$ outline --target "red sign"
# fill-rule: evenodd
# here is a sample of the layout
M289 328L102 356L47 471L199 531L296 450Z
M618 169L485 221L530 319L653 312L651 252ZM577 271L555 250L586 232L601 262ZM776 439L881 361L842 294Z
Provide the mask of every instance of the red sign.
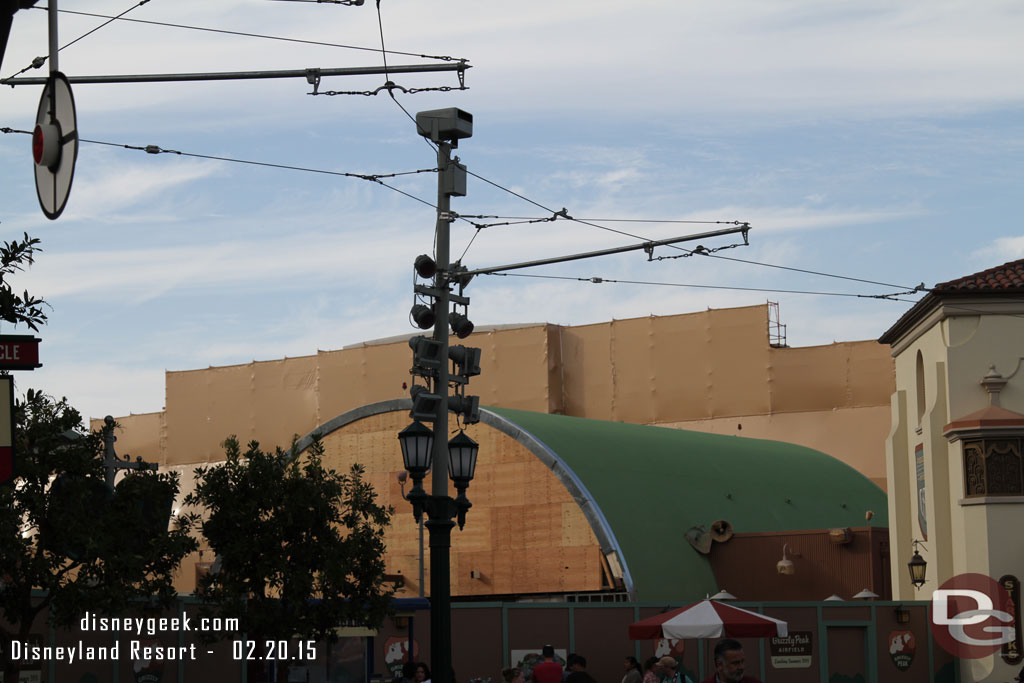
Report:
M0 335L0 370L30 370L40 367L39 358L39 344L42 340L29 335Z

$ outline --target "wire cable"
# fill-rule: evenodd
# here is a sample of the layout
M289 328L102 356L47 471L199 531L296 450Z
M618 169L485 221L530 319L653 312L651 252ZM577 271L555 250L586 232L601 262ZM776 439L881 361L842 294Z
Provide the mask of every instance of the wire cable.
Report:
M483 273L483 275L490 275L506 277L515 277L588 282L596 284L612 283L651 286L749 291L773 293L796 294L858 298L864 298L912 303L917 303L910 300L894 298L898 296L913 294L914 290L885 294L879 294L873 295L849 293L778 289L696 284L625 280L612 279L600 277L580 277L511 273Z
M140 146L89 139L79 138L79 142L122 148L135 151L141 151L151 154L165 154L265 167L344 177L350 177L373 182L412 199L436 210L437 206L428 201L383 182L382 178L387 178L424 173L435 173L437 169L422 169L411 171L382 174L363 174L348 172L336 171L249 160L164 149L156 145ZM6 134L15 133L32 135L31 131L19 130L3 126L0 131Z
M640 240L645 242L654 241L649 238L598 224L596 221L602 219L579 219L568 215L564 207L561 212L554 212L549 208L523 195L468 170L467 173L497 188L555 215L560 215L564 218L588 226ZM923 284L913 287L809 270L771 264L708 253L700 253L704 256L761 266L827 277L915 291L927 291ZM676 245L665 245L671 248L691 254L699 253ZM740 221L714 221L714 223L720 223L741 225ZM622 222L639 222L639 219L616 219Z
M166 27L207 32L288 42L361 51L379 52L379 48L367 47L277 36L230 30L157 21L115 17L93 13L63 9L59 9L58 12L107 19ZM434 55L412 52L389 50L389 54L415 57L445 61L462 61L467 62L470 60L444 55ZM37 9L46 9L46 7L33 7Z
M127 9L115 16L107 18L108 20L75 39L58 48L58 52L62 51L67 48L118 19L135 9L151 1L149 0L140 0L138 3ZM41 68L48 61L48 56L41 56L34 59L31 64L8 78L13 78L34 68Z

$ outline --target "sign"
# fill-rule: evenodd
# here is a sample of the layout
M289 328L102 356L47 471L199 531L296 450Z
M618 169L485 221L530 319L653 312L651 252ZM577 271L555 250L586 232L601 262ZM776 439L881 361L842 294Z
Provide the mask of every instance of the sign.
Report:
M0 376L0 485L9 483L13 480L15 473L14 432L14 401L13 378L9 376Z
M1024 658L1024 648L1022 644L1020 606L1020 582L1014 575L1005 575L998 580L1010 597L1010 601L1013 608L1012 613L1014 617L1013 623L1015 636L1013 641L1004 644L1001 650L1001 658L1009 665L1019 665Z
M810 668L812 664L812 643L813 635L811 631L791 631L788 636L772 636L769 641L771 667L779 669L802 668Z
M39 359L39 345L41 339L28 335L0 335L0 370L32 370L41 366Z
M916 652L916 642L913 633L908 630L902 630L898 631L891 631L889 635L889 654L894 664L899 671L906 671L912 663Z
M40 100L32 140L35 181L40 206L47 218L53 220L60 216L66 204L70 192L79 143L75 106L70 85L66 77L57 70L49 75Z
M976 573L967 573L954 576L932 593L932 633L937 643L950 654L963 659L977 659L989 656L1000 650L1003 645L1011 643L1015 640L1013 605L1008 592L1001 584L990 577Z

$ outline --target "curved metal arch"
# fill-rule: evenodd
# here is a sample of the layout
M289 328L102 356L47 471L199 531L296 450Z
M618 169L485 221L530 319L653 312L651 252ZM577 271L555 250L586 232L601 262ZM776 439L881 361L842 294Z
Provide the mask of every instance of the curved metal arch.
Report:
M521 444L547 466L568 491L582 511L598 541L602 552L606 554L614 552L622 569L624 586L631 599L635 599L635 592L632 578L624 555L612 529L595 499L574 471L549 447L541 440L515 423L482 407L480 411L481 422L509 436ZM298 453L305 451L312 443L315 437L322 438L360 419L390 412L408 412L412 407L411 399L404 398L384 401L362 406L337 416L320 425L301 438L296 444Z

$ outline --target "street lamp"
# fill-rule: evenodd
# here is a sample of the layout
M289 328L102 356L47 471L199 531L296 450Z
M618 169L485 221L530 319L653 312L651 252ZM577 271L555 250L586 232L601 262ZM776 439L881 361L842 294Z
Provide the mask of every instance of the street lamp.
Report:
M449 475L455 485L458 495L455 501L458 509L458 523L460 530L464 527L466 513L472 505L464 493L474 476L479 446L461 430L457 435L448 442L449 456Z
M914 553L912 559L907 563L911 578L911 582L916 588L920 588L926 582L926 576L927 562L919 553L917 549L918 545L924 546L917 539L913 540Z
M475 354L465 354L461 374L450 375L448 362L460 360L449 356L450 325L459 339L468 336L474 327L465 315L451 312L451 304L467 307L470 299L461 293L469 278L458 273L458 264L450 264L450 223L454 220L450 201L452 196L465 196L467 171L451 153L461 140L472 136L472 114L454 108L417 112L415 119L417 133L436 145L438 186L434 256L421 255L414 265L416 275L422 278L434 277L432 286L414 284L416 301L430 301L430 305L416 302L411 313L413 324L421 329L434 328L432 339L410 342L414 352L413 375L424 378L426 386L416 385L410 389L413 401L411 415L416 421L399 434L405 466L414 484L407 498L412 504L414 516L418 522L425 516L430 548L430 601L431 661L435 683L452 683L451 651L450 566L451 531L457 518L461 529L470 505L465 493L475 469L477 445L463 433L448 441L449 410L463 416L463 425L479 421L478 397L465 395L464 390L469 377L475 374L478 358ZM422 482L432 464L434 468L429 495L423 488ZM449 494L448 476L453 479L459 494L454 500ZM420 424L419 420L432 423L432 430ZM449 398L449 390L455 385L456 395ZM458 295L451 291L456 283L460 287Z
M464 527L466 515L472 504L466 496L466 491L475 473L479 445L461 431L447 443L447 469L459 495L454 499L447 495L431 495L426 492L422 483L432 464L432 452L435 443L433 432L417 420L398 433L405 467L413 481L413 487L405 498L412 504L414 517L422 526L425 513L431 551L431 648L433 661L447 662L449 672L447 676L435 672L437 681L450 681L451 642L450 637L450 562L449 553L453 518L457 519L460 530Z

